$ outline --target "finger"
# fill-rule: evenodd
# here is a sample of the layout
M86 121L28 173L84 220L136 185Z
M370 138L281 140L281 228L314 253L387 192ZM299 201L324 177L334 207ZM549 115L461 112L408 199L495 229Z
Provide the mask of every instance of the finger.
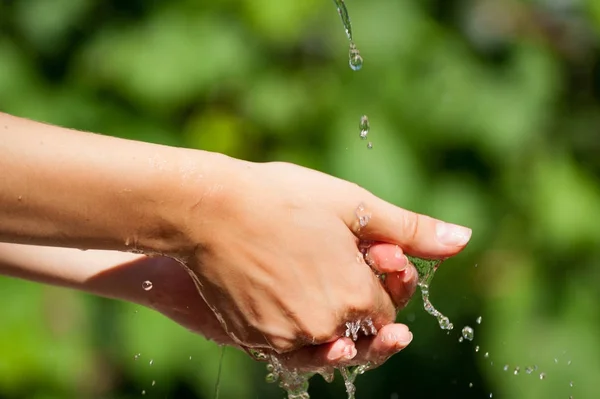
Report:
M409 264L408 258L404 254L402 249L397 245L382 243L374 243L369 248L366 255L366 260L367 264L376 270L381 273L386 273L399 272L405 269Z
M402 324L390 324L381 328L375 336L361 337L356 343L357 355L351 359L341 359L340 364L347 366L362 364L369 362L375 367L381 365L393 355L399 352L407 347L413 339L413 335L407 326Z
M355 233L361 239L395 244L400 246L406 254L427 258L446 258L457 254L466 246L470 239L472 231L468 228L444 222L397 207L370 194L366 194L367 200L357 206L352 214L347 216L347 224Z
M418 283L418 274L414 266L410 265L407 268L400 272L392 273L387 274L384 284L387 290L396 306L396 310L399 311L405 308L414 294Z
M341 363L351 361L357 354L356 344L349 338L343 337L332 342L315 346L308 346L286 354L279 358L285 366L290 369L307 370L312 370L335 366Z

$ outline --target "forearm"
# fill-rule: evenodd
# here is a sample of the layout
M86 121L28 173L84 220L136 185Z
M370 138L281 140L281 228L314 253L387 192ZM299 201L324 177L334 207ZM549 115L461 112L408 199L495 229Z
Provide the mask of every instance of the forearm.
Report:
M104 297L123 300L151 307L158 302L164 305L169 290L173 284L192 285L191 281L184 269L171 259L163 257L149 257L142 255L113 251L92 250L84 251L68 248L46 247L0 243L0 274L30 281L73 289ZM147 281L152 282L152 290L145 290L142 284Z
M107 284L105 279L98 280L100 276L106 276L132 266L147 258L147 256L113 251L102 251L96 250L84 251L68 248L43 247L15 244L0 243L0 275L4 275L35 282L79 290L110 298L139 301L134 299L134 286L141 289L140 277L133 279L134 273L121 274L118 278L110 278ZM147 267L146 274L151 271Z
M0 113L0 241L39 245L75 247L85 249L137 250L170 253L176 248L195 245L184 238L185 208L199 202L205 191L210 189L215 171L221 163L221 158L216 154L174 148L125 140L46 125ZM184 198L181 187L197 186L197 199Z

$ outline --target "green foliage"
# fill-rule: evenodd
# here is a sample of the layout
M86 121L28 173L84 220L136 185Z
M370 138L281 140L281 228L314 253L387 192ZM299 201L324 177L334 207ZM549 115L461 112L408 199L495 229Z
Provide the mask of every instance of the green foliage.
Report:
M600 51L600 2L589 0L579 9L561 9L552 1L438 1L347 0L357 45L366 62L362 71L352 73L347 64L347 40L331 0L280 1L256 0L192 1L34 0L0 2L0 110L26 117L127 138L211 150L254 161L291 161L348 179L401 206L474 228L473 239L465 253L442 264L432 284L432 302L460 328L467 323L475 328L475 342L461 344L438 329L436 321L424 313L417 297L399 317L415 332L414 344L380 368L358 379L359 397L460 397L554 398L591 397L598 393L593 379L600 373L599 313L600 255L600 139ZM145 389L145 397L212 398L220 349L151 311L96 298L7 279L0 279L0 398L138 398ZM282 398L280 390L264 383L265 369L243 354L230 349L226 354L221 398ZM344 397L339 381L331 387L315 379L312 393L315 398ZM358 137L358 122L362 114L370 115L372 151ZM501 370L504 363L522 368L519 377ZM536 364L539 370L528 376L524 368ZM480 314L484 323L474 324Z

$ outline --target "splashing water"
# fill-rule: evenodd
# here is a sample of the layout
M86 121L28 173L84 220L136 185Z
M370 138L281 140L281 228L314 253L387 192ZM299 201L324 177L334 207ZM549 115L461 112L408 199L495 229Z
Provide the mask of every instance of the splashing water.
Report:
M452 330L454 327L450 320L435 308L430 301L429 296L429 287L437 269L444 260L431 260L419 258L411 256L407 256L410 261L415 267L418 273L419 277L418 285L421 291L425 311L436 318L438 321L440 328L444 330Z
M359 51L356 46L353 39L352 26L348 11L345 4L343 0L333 0L336 6L346 33L347 37L349 41L349 65L352 70L357 71L361 69L363 65L363 60L361 56Z
M310 372L302 372L296 369L289 369L284 366L281 358L274 354L268 354L262 351L252 349L248 351L256 360L263 361L268 360L267 369L268 373L265 378L266 383L279 383L279 386L286 391L288 399L310 399L308 392L309 386L309 380L316 374L320 374L326 382L331 383L334 379L334 368L326 368ZM355 395L356 389L354 383L358 375L363 374L372 367L372 363L369 362L364 364L353 367L339 367L340 373L344 381L348 399L355 399ZM371 335L376 335L378 331L374 325L371 318L365 318L346 323L346 329L344 336L351 338L353 341L357 341L361 333L366 336Z

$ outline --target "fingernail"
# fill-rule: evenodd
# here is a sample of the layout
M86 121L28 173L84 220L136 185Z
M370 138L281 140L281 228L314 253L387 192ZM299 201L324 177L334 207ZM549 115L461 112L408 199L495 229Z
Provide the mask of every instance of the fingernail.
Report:
M407 345L411 343L413 339L413 335L412 332L409 331L405 336L404 334L400 340L399 338L399 342L403 345Z
M409 263L408 259L401 249L397 246L396 247L394 255L395 258L398 262L398 267L397 271L402 271L407 267Z
M346 360L350 360L354 358L356 356L357 352L357 351L354 345L349 345L344 348L343 356Z
M465 227L447 223L439 222L436 227L436 234L438 239L443 245L450 246L461 246L467 244L471 237L472 232L471 229Z
M345 352L347 345L343 340L338 340L333 346L329 352L327 356L329 361L336 361L340 359L345 356Z

